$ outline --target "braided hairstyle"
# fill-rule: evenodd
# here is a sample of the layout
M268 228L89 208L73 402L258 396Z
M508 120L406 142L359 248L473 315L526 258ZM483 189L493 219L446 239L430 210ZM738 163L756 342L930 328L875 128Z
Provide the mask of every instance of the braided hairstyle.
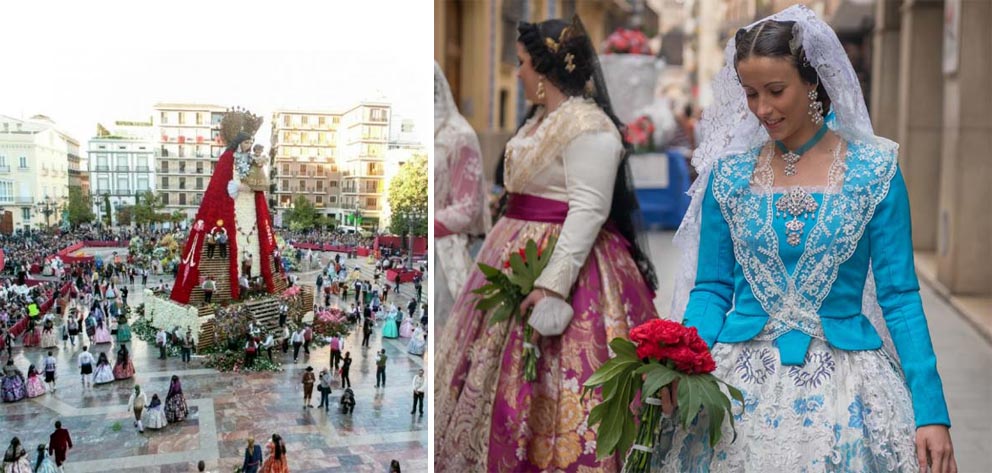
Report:
M648 245L639 234L642 224L642 213L633 187L628 158L634 149L624 136L625 126L614 113L593 43L576 15L571 23L558 19L553 19L538 23L520 23L518 27L518 40L531 57L533 69L569 97L582 96L592 98L615 125L621 137L623 153L614 185L609 220L623 237L630 243L631 254L640 272L651 289L656 290L658 286L657 276L647 251ZM496 184L504 188L505 156L505 150L496 170ZM529 110L517 129L536 114L537 108L535 104ZM505 211L506 197L505 193L500 202L500 215Z
M755 57L784 58L797 68L800 76L805 83L817 85L817 100L823 104L822 114L825 116L829 111L831 100L816 70L808 61L800 41L795 36L794 29L795 21L786 21L766 20L756 25L749 30L742 28L735 33L735 66L746 58Z

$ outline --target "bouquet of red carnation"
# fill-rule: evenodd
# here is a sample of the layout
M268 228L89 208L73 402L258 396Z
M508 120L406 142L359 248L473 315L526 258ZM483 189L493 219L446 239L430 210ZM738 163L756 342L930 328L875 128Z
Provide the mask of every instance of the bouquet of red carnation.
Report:
M652 55L650 47L648 43L648 39L644 33L638 30L632 30L624 28L619 28L607 38L604 50L605 54L627 54Z
M550 235L544 248L539 248L534 240L528 240L525 247L510 255L503 265L503 271L483 263L477 263L480 269L486 277L488 283L472 292L482 296L475 306L476 310L483 311L494 310L489 322L492 325L513 318L524 325L524 378L528 383L537 379L536 362L539 355L536 346L531 343L533 336L533 329L527 322L527 314L520 314L519 306L533 289L536 280L547 265L556 243L556 238Z
M628 452L623 472L644 472L648 471L661 415L661 404L658 394L662 388L677 382L678 423L687 430L701 410L706 410L709 419L710 445L715 446L722 436L721 427L726 414L730 414L731 402L720 386L725 386L732 398L744 404L741 391L711 375L716 365L705 342L699 336L695 328L687 327L672 321L657 319L634 328L630 333L630 341L617 337L609 343L616 356L601 367L584 383L583 396L601 387L604 400L590 412L588 423L590 427L599 424L597 431L597 454L601 459L617 451ZM642 400L639 415L630 407L638 396ZM727 415L733 427L733 415Z
M626 127L625 138L629 142L639 151L650 151L653 147L653 135L655 128L653 122L649 116L645 115L636 119Z

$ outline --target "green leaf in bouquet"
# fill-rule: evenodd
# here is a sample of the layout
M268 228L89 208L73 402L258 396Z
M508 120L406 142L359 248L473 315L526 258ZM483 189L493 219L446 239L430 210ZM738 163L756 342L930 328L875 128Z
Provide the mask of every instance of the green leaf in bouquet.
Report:
M498 268L488 265L484 263L478 263L479 268L487 279L492 279L497 277L502 273Z
M472 291L473 294L486 295L491 293L498 292L498 286L492 283L488 283Z
M513 315L514 309L513 304L509 304L504 300L501 304L496 307L491 317L490 318L489 325L494 325L509 319Z
M678 372L660 363L650 363L638 369L636 374L646 374L643 387L643 391L648 395L653 396L663 387L668 385L678 378Z
M695 420L702 407L702 398L700 395L700 383L697 377L686 375L680 373L680 383L677 392L677 403L679 407L679 412L680 422L684 429L689 429L691 422Z
M530 293L533 289L533 284L536 279L530 278L528 276L519 274L515 272L507 276L510 282L518 287L522 293Z
M526 258L526 263L531 269L533 274L539 275L542 268L538 268L540 263L538 259L538 249L537 244L532 238L527 242L525 250Z
M532 289L533 280L537 278L531 273L530 268L527 267L519 253L511 253L509 259L511 268L517 276L525 278L531 281L531 287ZM524 290L525 288L521 286L522 292L526 293L531 292L528 290Z
M599 386L612 379L622 376L629 377L634 370L638 367L640 363L636 361L627 360L622 358L614 358L609 360L598 369L585 381L584 386L588 388L594 388ZM608 397L604 392L604 398Z
M628 340L623 338L618 337L610 341L609 345L618 358L626 358L632 360L638 360L636 345Z
M715 378L708 374L704 376L692 376L699 381L700 388L699 393L703 407L707 414L709 419L710 439L710 447L715 446L722 436L722 431L721 427L725 413L730 407L728 398L722 393Z
M591 410L587 423L588 427L592 427L601 422L608 411L610 407L608 403L603 402L597 405Z
M557 237L551 234L546 242L544 249L541 253L541 255L535 259L534 270L534 274L541 274L549 262L552 254L556 245ZM528 253L529 262L531 257Z
M630 422L630 416L625 414L632 396L632 378L620 378L618 382L615 395L608 401L609 407L597 433L597 457L601 459L612 454L618 450L620 440L623 433L623 425Z
M497 294L489 297L481 298L476 304L475 309L481 311L487 311L495 307L504 302L504 298Z

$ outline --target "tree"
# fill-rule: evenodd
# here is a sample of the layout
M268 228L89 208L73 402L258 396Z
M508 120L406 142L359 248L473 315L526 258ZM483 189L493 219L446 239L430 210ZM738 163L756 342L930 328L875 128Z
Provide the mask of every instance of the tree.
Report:
M164 207L164 205L155 193L151 191L146 191L136 197L137 204L134 207L133 215L135 224L139 227L168 220L168 215L161 212Z
M132 222L134 213L134 208L133 204L128 206L121 206L117 208L117 222L119 226L130 226Z
M104 218L104 222L107 227L112 226L112 221L110 197L108 193L104 193L103 196Z
M407 163L402 166L397 174L390 182L387 197L391 211L390 226L390 232L399 235L407 234L408 224L412 224L412 230L415 235L427 235L428 195L427 157L424 153L416 153ZM417 213L423 216L414 221L409 223L407 215Z
M306 197L301 195L296 198L293 202L293 206L287 215L290 229L294 231L308 230L314 228L320 223L319 220L321 216Z
M180 222L184 221L187 217L186 213L180 210L176 210L168 215L168 221L170 221L174 227L178 226Z
M83 193L82 188L74 185L69 188L68 217L71 226L75 228L82 224L92 222L95 218L92 206L92 199L89 193Z

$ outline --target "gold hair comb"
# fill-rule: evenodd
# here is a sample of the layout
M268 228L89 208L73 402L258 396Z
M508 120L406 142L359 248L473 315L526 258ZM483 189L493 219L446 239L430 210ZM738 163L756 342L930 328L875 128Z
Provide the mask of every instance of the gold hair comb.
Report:
M570 73L572 73L576 67L574 63L573 64L574 58L574 54L570 53L568 53L565 57L565 62L566 64L565 69Z

